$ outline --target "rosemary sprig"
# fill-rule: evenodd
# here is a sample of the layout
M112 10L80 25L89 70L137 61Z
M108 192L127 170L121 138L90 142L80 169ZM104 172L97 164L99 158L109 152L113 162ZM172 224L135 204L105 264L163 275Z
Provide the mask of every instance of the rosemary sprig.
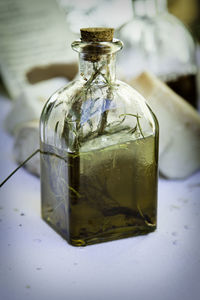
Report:
M111 80L111 78L108 66L110 62L110 57L108 57L107 64L107 70L106 75L101 72L100 73L104 79L108 87L107 92L107 100L111 101L113 98L113 88ZM107 123L108 109L104 110L102 115L101 122L99 127L98 134L101 135L103 134L107 125Z
M80 148L81 140L83 140L80 133L81 129L82 129L80 121L81 121L81 109L82 103L81 99L85 98L85 100L87 99L87 95L90 91L91 94L91 85L100 73L101 74L102 70L105 66L105 61L98 69L95 64L94 62L93 64L94 72L86 82L84 83L83 88L78 91L75 96L71 110L66 117L64 124L63 130L62 137L65 142L65 144L68 139L70 130L72 130L75 136L74 143L74 148L76 152ZM106 120L104 120L105 116L103 117L100 127L100 132L104 132L103 131L105 127ZM77 117L75 121L72 121L72 113L73 113L75 112ZM75 123L75 128L72 129L72 125L71 127L70 124L71 122L71 125Z
M142 135L143 138L145 138L144 134L143 134L139 119L140 118L142 117L137 114L125 113L127 114L123 114L119 115L119 117L124 116L132 116L136 118L137 122L136 126L132 129L132 133L133 133L137 130L137 126L139 130L141 135Z
M14 171L10 173L8 177L2 182L0 184L0 189L15 173L22 167L34 156L39 152L40 152L40 149L38 149L32 153L28 158L27 156L27 159L20 164Z

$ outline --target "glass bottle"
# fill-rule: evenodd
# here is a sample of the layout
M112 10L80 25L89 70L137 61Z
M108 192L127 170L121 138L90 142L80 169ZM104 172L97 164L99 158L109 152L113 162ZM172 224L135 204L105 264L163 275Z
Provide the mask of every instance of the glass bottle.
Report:
M139 75L142 71L149 71L155 74L177 93L195 107L197 107L198 98L196 76L197 72L196 59L195 44L191 35L184 25L175 17L167 12L167 7L166 0L132 0L133 6L133 19L122 27L119 31L118 37L123 40L125 47L120 59L119 60L119 65L124 72L126 79Z
M122 42L113 38L113 29L105 28L90 28L81 30L81 39L72 43L72 48L79 53L80 65L80 78L72 82L52 95L46 104L41 115L40 128L41 150L41 182L42 218L71 244L75 246L82 246L151 232L156 229L157 191L158 145L158 126L155 116L147 106L143 97L131 87L115 78L115 62L116 54L122 47Z

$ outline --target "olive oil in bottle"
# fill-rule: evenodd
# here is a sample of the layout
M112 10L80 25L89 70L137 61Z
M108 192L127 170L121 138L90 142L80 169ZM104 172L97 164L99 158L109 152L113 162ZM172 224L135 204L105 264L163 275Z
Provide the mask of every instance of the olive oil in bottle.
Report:
M117 239L150 232L156 229L157 187L155 183L157 180L157 165L155 161L156 151L154 144L154 136L148 136L150 137L133 140L126 142L79 153L65 153L46 145L42 145L43 153L41 158L42 170L42 189L43 195L42 212L44 219L72 244L78 246L91 244L99 242Z

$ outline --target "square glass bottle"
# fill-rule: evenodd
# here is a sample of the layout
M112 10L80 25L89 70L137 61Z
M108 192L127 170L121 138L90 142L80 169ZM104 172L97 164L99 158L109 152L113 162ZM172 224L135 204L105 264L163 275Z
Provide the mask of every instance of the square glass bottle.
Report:
M115 62L116 54L122 47L122 42L113 38L113 28L86 28L81 30L81 40L73 42L72 48L79 53L80 65L80 77L52 95L46 104L41 115L40 128L41 152L41 182L42 218L70 243L75 246L82 246L147 233L156 230L157 201L158 145L158 124L156 118L141 95L128 85L116 79L115 74Z

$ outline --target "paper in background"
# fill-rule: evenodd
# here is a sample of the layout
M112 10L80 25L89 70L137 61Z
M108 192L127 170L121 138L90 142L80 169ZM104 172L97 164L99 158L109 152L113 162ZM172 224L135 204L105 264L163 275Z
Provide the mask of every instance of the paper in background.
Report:
M28 84L26 77L26 72L33 67L40 65L46 65L54 63L66 63L76 59L76 55L71 49L71 43L77 37L69 31L64 13L60 8L55 0L0 0L0 70L3 81L11 98L17 98Z

